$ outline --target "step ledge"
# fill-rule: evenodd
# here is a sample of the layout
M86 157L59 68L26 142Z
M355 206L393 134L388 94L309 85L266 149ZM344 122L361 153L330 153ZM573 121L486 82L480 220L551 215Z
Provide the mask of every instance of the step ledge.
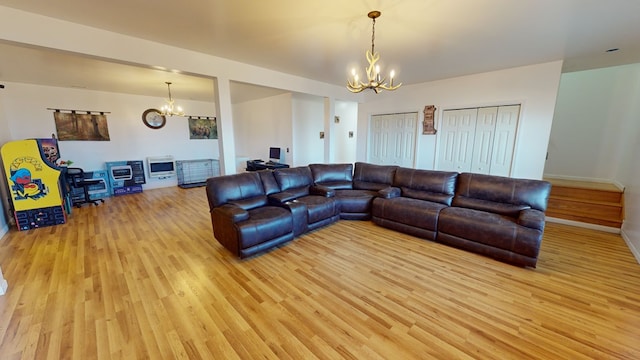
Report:
M571 213L548 212L547 218L561 219L568 221L574 221L582 223L597 224L603 222L613 223L617 223L622 224L623 220L619 218L615 218L598 217L598 218L581 215L578 215ZM610 227L618 228L615 225ZM601 226L607 226L606 224Z
M623 204L619 202L597 201L587 199L568 197L556 196L551 195L553 196L549 196L549 200L554 199L552 200L557 200L576 203L592 204L597 205L607 206L614 207L618 207L622 208Z
M625 186L616 180L608 179L591 178L571 176L558 175L548 174L544 174L542 179L547 179L551 180L555 179L562 180L578 181L594 183L604 183L611 184L618 188L620 191L624 192Z
M618 234L622 233L620 228L611 227L600 225L587 223L576 221L557 218L551 217L546 217L546 222L557 223L567 225L584 228L606 232L611 233Z

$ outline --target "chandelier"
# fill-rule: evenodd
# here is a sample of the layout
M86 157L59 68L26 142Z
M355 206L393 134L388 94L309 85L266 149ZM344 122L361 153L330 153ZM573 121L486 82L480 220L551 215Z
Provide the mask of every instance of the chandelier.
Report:
M180 106L174 106L174 101L171 96L170 85L173 83L169 82L165 82L167 85L168 89L169 99L165 100L168 104L163 105L160 109L161 114L165 116L185 116L185 114L183 110Z
M367 82L361 82L355 68L352 71L353 80L349 79L348 78L347 89L354 93L359 93L366 89L372 89L375 93L379 93L382 90L395 90L403 84L401 83L394 86L394 78L395 72L391 69L389 76L389 84L386 83L387 79L382 77L380 73L380 67L376 64L380 58L380 55L376 52L374 47L375 33L375 20L381 15L381 11L372 11L368 13L368 17L372 19L373 23L372 28L371 50L366 50L366 57L369 64L366 70L367 78Z

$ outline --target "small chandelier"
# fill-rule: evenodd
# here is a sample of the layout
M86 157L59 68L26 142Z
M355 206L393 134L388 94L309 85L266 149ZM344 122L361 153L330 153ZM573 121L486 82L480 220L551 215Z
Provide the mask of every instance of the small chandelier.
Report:
M366 89L372 89L375 93L379 93L382 90L395 90L403 84L401 83L394 86L393 79L395 74L394 70L391 70L389 76L389 84L386 83L386 78L382 78L380 72L380 67L375 63L380 59L380 55L374 50L375 30L375 20L381 15L381 11L372 11L368 13L368 17L372 19L373 23L372 28L372 33L371 50L366 50L366 57L369 64L366 70L367 78L367 82L361 82L355 68L352 71L353 80L348 79L347 89L354 93L359 93Z
M185 114L183 110L180 106L174 106L174 101L171 96L170 85L173 83L169 82L165 82L167 85L168 89L169 99L166 100L167 104L163 105L160 109L161 114L165 116L185 116Z

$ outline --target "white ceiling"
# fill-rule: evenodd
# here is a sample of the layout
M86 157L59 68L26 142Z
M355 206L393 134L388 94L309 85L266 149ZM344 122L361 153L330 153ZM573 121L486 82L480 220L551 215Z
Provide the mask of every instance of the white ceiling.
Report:
M371 10L379 10L383 13L376 23L376 49L380 52L383 69L394 67L399 81L410 84L506 68L564 59L563 72L640 62L640 0L386 0L334 0L312 1L290 0L255 1L247 0L201 0L173 1L116 0L104 1L70 0L43 1L37 0L0 0L1 5L205 53L333 84L344 85L352 67L362 68L365 64L364 51L371 46L371 20L365 15ZM25 82L162 96L166 95L165 81L173 81L172 92L176 98L210 100L213 96L212 80L107 62L44 49L25 48L18 44L0 43L0 81ZM233 102L239 101L233 93L246 93L232 89ZM610 48L620 48L617 52L606 53ZM279 90L266 89L268 95Z

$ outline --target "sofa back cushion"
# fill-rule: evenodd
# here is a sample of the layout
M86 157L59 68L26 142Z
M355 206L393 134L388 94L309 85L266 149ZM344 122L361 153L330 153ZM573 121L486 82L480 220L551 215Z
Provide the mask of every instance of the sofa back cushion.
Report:
M259 173L253 172L248 172L239 174L208 178L207 180L206 187L207 196L211 210L216 207L231 203L237 204L246 210L265 205L267 204L267 199Z
M440 203L445 205L450 206L455 192L456 182L458 172L450 172L426 170L405 168L399 167L395 173L393 185L401 189L401 196Z
M281 191L287 191L294 190L298 192L302 195L306 192L308 194L310 185L313 185L313 180L310 168L306 165L301 167L287 168L282 168L274 170L273 174L278 184Z
M261 179L265 193L266 195L270 195L281 191L275 178L272 170L261 170L257 172Z
M519 211L529 208L546 211L551 186L548 182L539 180L519 179L487 175L467 173L459 174L453 205L487 211L510 216L518 216Z
M359 162L356 162L353 177L353 188L356 189L372 190L377 191L383 189L392 185L395 173L398 166L390 165L378 165Z
M342 164L311 164L309 165L313 178L314 183L338 190L348 189L352 189L353 179L353 165L349 163L344 163Z

